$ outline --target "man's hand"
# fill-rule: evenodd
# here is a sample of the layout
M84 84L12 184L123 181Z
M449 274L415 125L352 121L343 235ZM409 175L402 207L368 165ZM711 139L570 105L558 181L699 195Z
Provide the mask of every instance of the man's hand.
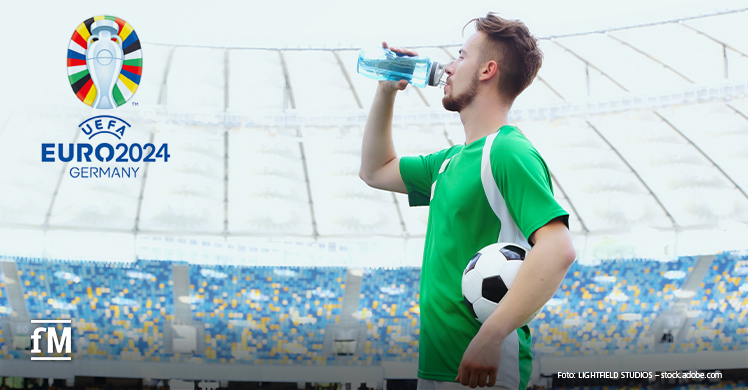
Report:
M479 331L471 342L463 355L458 371L458 375L455 380L466 386L473 388L486 386L490 387L495 385L501 356L501 350L503 338L488 335L486 332Z
M404 80L394 81L385 80L379 81L379 86L388 92L395 92L398 90L404 90L408 84L407 80L402 79ZM382 41L382 47L390 50L397 53L406 54L410 56L416 56L418 55L416 51L397 47L389 47L386 41Z

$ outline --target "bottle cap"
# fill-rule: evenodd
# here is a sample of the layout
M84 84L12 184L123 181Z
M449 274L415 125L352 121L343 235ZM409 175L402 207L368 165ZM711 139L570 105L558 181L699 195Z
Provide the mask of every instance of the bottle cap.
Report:
M428 80L428 85L432 86L436 86L442 88L446 85L446 81L442 79L445 73L445 70L449 63L443 64L433 60Z

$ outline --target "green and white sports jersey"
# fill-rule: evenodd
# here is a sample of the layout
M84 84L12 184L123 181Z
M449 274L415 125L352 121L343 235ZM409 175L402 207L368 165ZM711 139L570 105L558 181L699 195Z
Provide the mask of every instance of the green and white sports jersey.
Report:
M510 242L529 247L526 237L555 218L566 216L565 220L568 226L568 214L554 199L549 171L543 159L534 147L515 126L503 126L495 133L466 145L459 145L425 156L402 157L400 163L400 172L407 189L410 206L430 206L420 285L420 311L421 321L418 377L425 379L454 382L463 353L482 325L471 315L463 300L461 281L464 269L477 251L490 244L498 242ZM526 389L532 366L531 340L529 327L525 326L518 329L504 341L497 382L515 389Z

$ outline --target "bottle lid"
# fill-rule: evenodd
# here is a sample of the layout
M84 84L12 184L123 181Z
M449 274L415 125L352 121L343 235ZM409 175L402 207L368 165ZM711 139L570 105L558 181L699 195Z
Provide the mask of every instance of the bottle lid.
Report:
M442 80L443 75L445 74L445 70L448 64L441 64L437 61L433 61L430 70L428 81L428 85L433 86L443 87L446 85L446 81Z

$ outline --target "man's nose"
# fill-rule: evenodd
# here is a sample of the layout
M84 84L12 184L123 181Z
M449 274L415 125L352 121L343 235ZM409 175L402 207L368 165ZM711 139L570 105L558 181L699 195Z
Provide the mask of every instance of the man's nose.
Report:
M453 64L454 66L454 60L448 63L445 69L445 73L446 73L450 76L452 76L454 73Z

